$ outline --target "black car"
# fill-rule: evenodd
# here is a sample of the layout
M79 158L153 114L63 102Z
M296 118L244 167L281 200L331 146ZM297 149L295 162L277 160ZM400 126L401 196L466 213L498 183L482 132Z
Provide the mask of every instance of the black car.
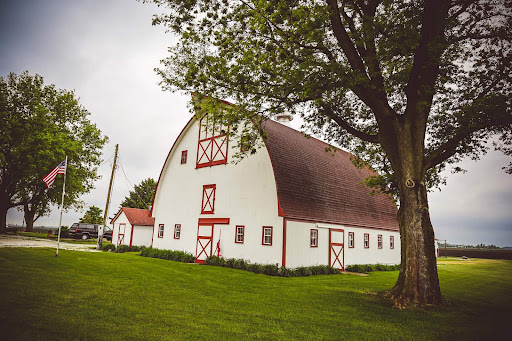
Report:
M86 240L90 238L98 238L98 228L102 225L94 224L78 223L74 223L70 228L70 232L69 230L70 237L78 239ZM112 230L107 227L104 230L103 237L110 241L112 240Z

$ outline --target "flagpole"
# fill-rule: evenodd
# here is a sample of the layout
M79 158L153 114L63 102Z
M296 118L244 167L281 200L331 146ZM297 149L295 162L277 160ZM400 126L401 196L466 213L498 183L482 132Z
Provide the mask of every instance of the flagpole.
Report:
M65 187L67 171L68 166L67 162L68 158L66 154L65 161L64 178L63 185L62 198L60 210L60 216L58 234L57 248L55 254L56 258L58 255L59 251L60 239L62 222L63 208L64 199L65 193Z

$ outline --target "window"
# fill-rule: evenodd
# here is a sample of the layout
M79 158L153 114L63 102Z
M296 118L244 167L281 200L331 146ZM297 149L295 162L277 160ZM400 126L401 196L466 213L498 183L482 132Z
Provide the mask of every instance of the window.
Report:
M378 237L378 248L381 249L382 249L383 245L382 235L379 234Z
M164 232L164 224L159 224L158 233L158 238L163 238Z
M311 229L310 234L310 247L318 247L318 230L316 229Z
M201 210L201 214L214 214L215 194L216 190L216 186L217 185L213 184L211 185L204 185L203 187L202 206Z
M393 249L394 249L394 236L390 236L390 248Z
M183 152L182 150L181 159L181 164L186 164L187 162L187 156L188 152L189 151L185 150Z
M263 228L262 237L262 245L272 245L272 237L273 227L264 226Z
M235 243L244 243L244 233L245 227L243 226L238 226L237 224L235 232Z
M196 168L199 168L227 163L228 145L228 138L227 133L230 129L228 127L222 124L210 122L208 120L208 114L199 121L199 135Z
M174 239L180 239L181 231L181 224L177 224L175 225L174 234Z
M349 232L348 235L348 244L349 248L354 248L354 232Z
M370 234L366 233L364 235L364 248L369 248L369 235Z

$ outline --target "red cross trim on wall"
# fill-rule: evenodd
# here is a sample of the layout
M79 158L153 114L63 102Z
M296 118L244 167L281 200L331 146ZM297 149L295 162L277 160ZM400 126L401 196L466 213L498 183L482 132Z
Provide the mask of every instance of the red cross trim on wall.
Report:
M200 168L222 164L227 164L228 146L228 137L225 133L229 131L229 127L225 127L221 125L208 125L208 116L204 116L199 123L199 136L197 154L196 168Z
M215 202L216 187L215 183L210 185L204 185L203 187L202 202L201 210L201 214L214 214Z

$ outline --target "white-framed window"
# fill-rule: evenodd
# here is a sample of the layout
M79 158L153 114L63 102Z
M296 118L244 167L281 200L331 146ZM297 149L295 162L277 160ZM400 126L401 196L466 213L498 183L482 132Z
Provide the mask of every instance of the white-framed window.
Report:
M272 245L272 241L273 227L269 226L263 226L262 231L262 245Z
M310 247L318 247L318 229L311 229L310 232Z
M369 235L370 234L366 233L364 235L364 248L369 248Z
M236 226L235 235L235 243L244 243L244 233L245 227L240 225L239 225Z
M181 231L181 224L175 224L174 235L174 239L180 239Z
M350 248L354 248L354 232L349 232L348 235L348 247Z
M181 164L186 164L187 162L187 156L188 152L189 151L185 150L183 152L182 150L181 159Z
M164 224L159 224L158 231L158 238L163 238L164 234Z
M390 236L390 249L394 249L395 244L394 241L394 236Z
M383 248L383 242L382 235L379 234L378 237L378 248L381 249Z

